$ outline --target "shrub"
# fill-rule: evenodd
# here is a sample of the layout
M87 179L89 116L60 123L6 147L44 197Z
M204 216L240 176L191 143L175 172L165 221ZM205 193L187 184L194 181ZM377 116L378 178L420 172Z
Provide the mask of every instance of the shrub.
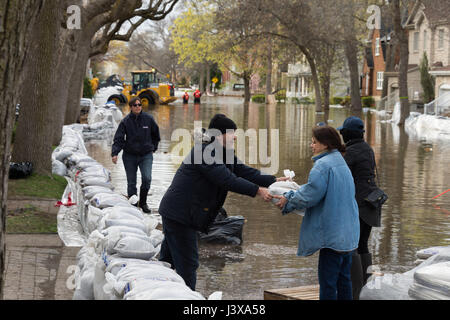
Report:
M333 97L331 103L334 105L340 105L344 99L345 98L339 97Z
M251 99L252 99L253 102L258 103L265 103L265 95L263 94L256 94L254 95L253 95Z
M292 97L291 100L292 103L296 104L300 104L300 99L299 99L296 97Z
M282 89L278 91L275 96L275 98L279 103L282 100L286 101L286 90L284 89Z
M87 98L91 99L94 95L92 86L90 80L86 77L84 78L83 89L83 98Z
M362 103L363 107L370 108L374 106L375 106L375 101L373 97L372 96L368 96L366 97L362 97Z
M342 100L340 104L343 106L347 106L346 107L350 106L351 100L350 96L345 96L343 100Z

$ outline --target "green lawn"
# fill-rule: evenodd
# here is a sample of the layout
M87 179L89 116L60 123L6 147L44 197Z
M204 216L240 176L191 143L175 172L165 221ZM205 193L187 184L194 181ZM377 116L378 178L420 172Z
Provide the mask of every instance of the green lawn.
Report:
M37 208L30 205L25 206L27 207L14 210L9 210L6 219L6 232L11 234L12 233L25 233L29 234L40 233L57 233L57 219L55 214L51 214L47 212L42 211Z
M20 196L35 197L40 198L61 199L67 184L66 178L57 175L47 176L43 175L33 174L29 177L24 179L9 179L8 186L8 197Z

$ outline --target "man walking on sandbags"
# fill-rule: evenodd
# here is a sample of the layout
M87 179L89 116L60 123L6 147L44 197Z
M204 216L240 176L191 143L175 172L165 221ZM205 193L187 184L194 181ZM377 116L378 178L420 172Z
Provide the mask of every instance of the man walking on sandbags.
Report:
M199 265L198 256L197 231L207 232L209 227L215 219L219 210L223 205L229 191L253 197L258 195L266 201L270 201L272 197L269 193L267 187L278 180L286 180L287 178L277 178L271 175L264 175L258 170L247 166L237 159L234 153L234 146L236 125L233 121L222 114L216 114L210 122L209 128L204 136L211 141L201 143L197 140L194 147L178 169L171 184L160 203L159 212L162 217L163 231L165 236L161 246L160 260L170 263L191 289L195 291L196 281L196 271Z
M140 191L138 206L142 209L144 213L150 213L147 203L147 196L150 189L152 174L153 153L156 151L160 140L159 128L153 117L149 114L142 112L142 104L140 98L133 98L129 103L131 111L120 123L114 137L114 142L112 146L112 162L116 165L119 152L123 150L122 158L126 172L127 182L127 192L129 198L137 194L137 169L140 169L142 180Z

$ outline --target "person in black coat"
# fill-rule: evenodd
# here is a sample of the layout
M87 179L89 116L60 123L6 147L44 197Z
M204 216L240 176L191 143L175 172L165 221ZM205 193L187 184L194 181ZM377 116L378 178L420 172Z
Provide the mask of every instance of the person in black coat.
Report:
M210 142L204 143L196 142L194 147L178 169L171 184L160 203L159 212L162 217L163 231L165 236L161 246L160 260L170 263L191 289L195 291L196 281L196 271L199 265L198 256L197 231L206 233L224 204L228 191L234 192L252 197L258 195L266 201L270 201L272 197L266 188L276 181L283 181L287 179L263 174L258 170L247 166L237 159L234 153L234 145L236 125L233 121L222 114L217 114L212 119L209 125L208 134L211 138Z
M354 299L358 299L360 290L365 283L370 274L367 273L367 269L372 263L372 257L368 248L368 243L372 227L380 227L381 223L381 209L376 209L365 200L369 194L377 188L375 180L375 170L376 164L373 150L364 140L364 123L360 118L352 116L346 119L341 127L338 128L346 145L346 151L344 157L352 173L355 184L356 198L359 210L360 226L360 238L357 253L355 252L353 256L352 276Z
M147 205L147 196L150 189L151 181L153 158L153 153L157 150L160 139L159 128L153 117L149 114L142 112L142 106L140 98L133 98L129 103L131 111L120 123L114 137L111 154L113 163L116 164L120 151L123 150L122 158L126 172L127 182L127 192L129 197L137 194L136 182L138 166L140 170L142 179L138 206L146 213L151 212Z

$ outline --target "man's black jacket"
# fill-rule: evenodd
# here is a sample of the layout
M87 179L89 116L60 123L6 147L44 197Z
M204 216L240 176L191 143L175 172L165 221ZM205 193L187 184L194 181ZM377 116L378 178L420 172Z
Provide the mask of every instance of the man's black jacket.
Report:
M245 165L234 156L234 163L230 164L222 164L216 163L208 164L203 161L199 164L195 164L194 147L191 152L186 158L178 169L172 182L160 203L159 211L160 215L166 218L180 223L192 228L206 233L209 227L216 217L219 210L224 204L228 191L230 191L249 196L255 197L260 186L267 187L276 181L276 177L271 175L264 175L258 170ZM201 147L203 151L208 144L204 144Z

